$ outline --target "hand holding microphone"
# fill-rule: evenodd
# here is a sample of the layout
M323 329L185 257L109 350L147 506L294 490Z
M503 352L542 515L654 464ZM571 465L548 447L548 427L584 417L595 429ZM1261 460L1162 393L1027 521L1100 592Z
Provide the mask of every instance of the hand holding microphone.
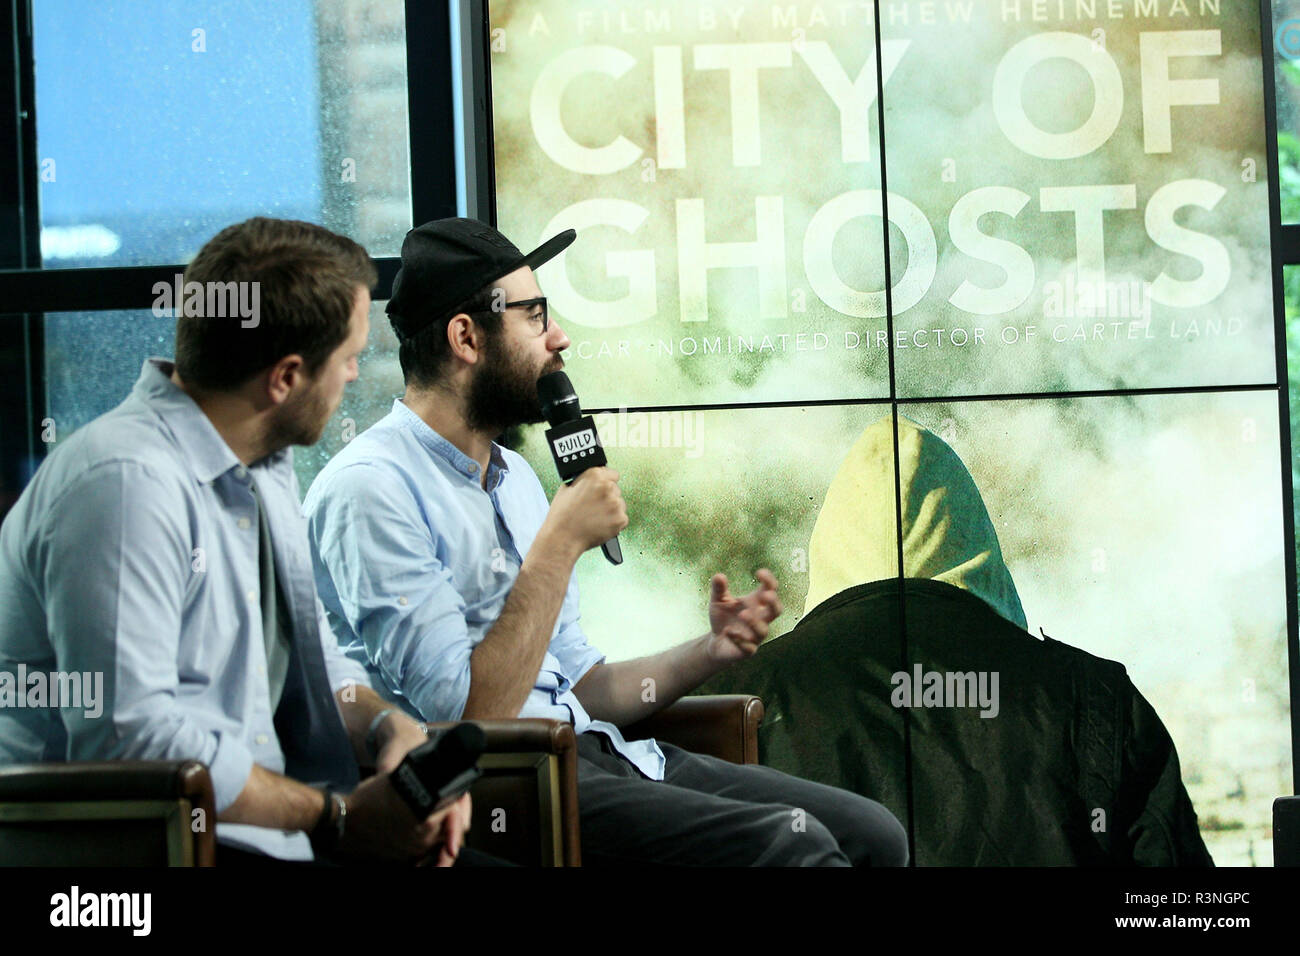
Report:
M628 524L626 506L618 486L618 472L608 467L595 467L587 470L570 484L560 486L553 499L548 518L568 536L579 543L582 551L599 545L603 546Z
M612 518L616 530L627 526L626 508L617 489L618 473L609 468L592 417L582 415L579 401L567 376L562 370L543 375L538 382L538 392L543 413L552 427L546 431L545 437L554 457L558 473L566 485L573 485L572 492L565 494L558 493L552 507L573 508L574 521L608 527ZM622 564L622 553L616 534L601 544L602 551L612 564ZM575 480L584 475L581 483Z

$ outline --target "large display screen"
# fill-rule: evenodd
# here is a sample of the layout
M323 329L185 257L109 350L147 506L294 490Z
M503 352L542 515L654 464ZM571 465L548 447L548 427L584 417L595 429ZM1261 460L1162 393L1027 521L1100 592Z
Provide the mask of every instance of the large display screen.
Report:
M1055 641L1119 665L1170 735L1203 842L1218 864L1271 864L1271 799L1292 791L1285 552L1260 6L1233 0L905 0L875 3L605 3L529 0L488 4L497 226L525 249L570 226L578 240L538 278L570 340L566 368L599 427L630 507L621 568L588 554L578 568L587 636L614 660L652 652L702 632L708 575L720 570L742 585L762 565L778 574L787 611L760 657L783 644L789 660L804 626L878 581L923 581L964 592L1027 640ZM766 737L764 760L862 790L910 822L918 863L977 863L938 827L922 756L945 730L912 701L879 702L907 731L879 733L881 753L821 760L799 736ZM969 766L948 795L972 819L994 805L985 785L1013 767ZM780 720L836 691L788 664ZM901 623L892 637L846 633L850 648L898 647L898 671L917 663ZM1007 715L1031 692L1017 664L1005 664ZM545 481L555 481L539 434L526 434L522 448ZM850 736L862 712L846 705L838 731ZM902 786L886 767L911 747ZM914 590L896 588L904 619ZM1082 826L1098 833L1094 806Z

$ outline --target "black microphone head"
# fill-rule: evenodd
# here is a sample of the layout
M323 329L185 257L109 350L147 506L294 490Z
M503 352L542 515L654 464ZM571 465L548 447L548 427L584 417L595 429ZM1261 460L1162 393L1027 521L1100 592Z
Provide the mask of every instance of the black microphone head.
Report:
M447 744L450 748L454 743L453 752L461 754L471 763L476 760L486 747L486 735L480 726L471 722L462 722L449 730Z
M543 375L538 382L538 394L543 414L552 427L567 422L576 420L581 417L581 409L579 401L567 375L562 371L555 371Z
M472 722L461 722L448 729L429 733L429 742L420 749L428 748L429 755L436 753L438 763L444 766L460 767L473 765L486 747L486 736L482 728Z

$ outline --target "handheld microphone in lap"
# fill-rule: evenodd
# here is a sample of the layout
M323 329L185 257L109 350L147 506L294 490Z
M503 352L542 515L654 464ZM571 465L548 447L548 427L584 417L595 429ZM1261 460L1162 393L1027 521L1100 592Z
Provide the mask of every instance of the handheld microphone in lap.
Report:
M538 393L543 414L552 427L544 434L552 452L560 478L566 483L570 483L589 468L605 466L607 461L592 418L582 415L578 398L566 374L561 370L542 375L538 382ZM616 536L601 545L602 552L611 564L620 565L623 559L618 537Z
M431 734L428 742L409 751L398 768L390 774L390 783L420 820L458 799L482 773L476 765L486 745L485 733L476 723L462 722L445 731Z

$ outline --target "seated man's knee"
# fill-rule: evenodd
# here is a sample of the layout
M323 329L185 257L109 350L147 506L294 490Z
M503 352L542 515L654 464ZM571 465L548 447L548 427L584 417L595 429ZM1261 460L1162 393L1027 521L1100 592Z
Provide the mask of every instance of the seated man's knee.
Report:
M829 829L810 813L801 808L777 807L768 820L770 841L760 861L760 865L787 866L851 866L851 862L841 849L839 843Z
M874 800L854 795L855 799L836 816L838 840L844 852L855 866L906 866L909 860L908 834L905 827L889 809Z
M855 866L902 867L909 863L908 835L905 828L897 818L882 806L879 813L863 823L865 832L857 843L862 848L858 854L852 854Z
M873 854L871 866L907 866L910 858L907 833L900 821L891 815L878 840L879 847Z

